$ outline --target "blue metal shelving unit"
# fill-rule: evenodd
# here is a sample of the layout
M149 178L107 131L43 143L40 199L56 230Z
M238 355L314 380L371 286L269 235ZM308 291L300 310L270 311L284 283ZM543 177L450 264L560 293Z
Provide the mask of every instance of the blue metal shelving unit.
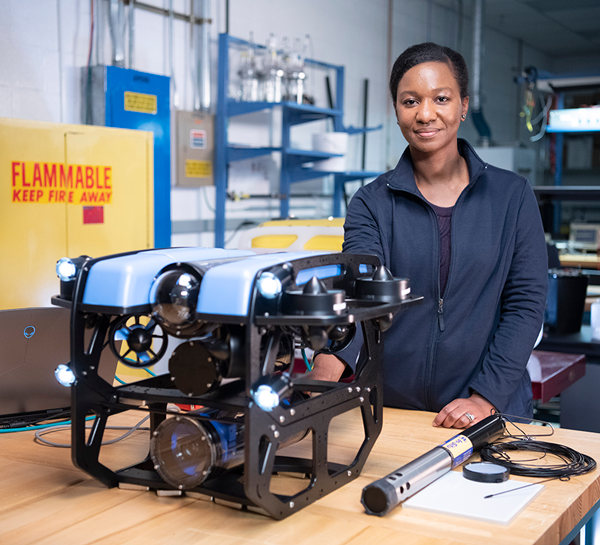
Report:
M348 181L377 177L379 172L354 171L340 173L317 171L305 166L308 163L333 157L337 155L316 151L295 149L291 147L290 130L292 126L327 118L332 119L335 131L355 134L382 128L344 128L343 121L344 80L344 67L309 59L305 60L306 64L336 70L335 109L323 108L290 102L273 103L269 102L245 102L234 100L228 96L229 80L229 50L232 45L249 46L249 42L222 33L219 38L219 60L217 105L215 131L215 184L216 188L215 247L223 247L225 238L225 213L228 179L228 164L233 161L248 159L277 152L281 153L280 194L289 196L292 183L334 174L335 179L332 211L334 216L341 217L341 206L344 184ZM229 118L273 108L282 107L281 147L256 147L229 145L227 131ZM284 218L289 215L289 199L281 199L280 214ZM258 49L264 46L253 45Z

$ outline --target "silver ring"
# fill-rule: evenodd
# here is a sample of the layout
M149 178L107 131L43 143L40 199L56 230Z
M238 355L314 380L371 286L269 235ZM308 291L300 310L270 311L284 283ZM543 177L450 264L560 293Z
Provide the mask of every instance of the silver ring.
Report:
M467 412L463 415L466 416L470 423L472 423L474 421L475 417L471 413Z

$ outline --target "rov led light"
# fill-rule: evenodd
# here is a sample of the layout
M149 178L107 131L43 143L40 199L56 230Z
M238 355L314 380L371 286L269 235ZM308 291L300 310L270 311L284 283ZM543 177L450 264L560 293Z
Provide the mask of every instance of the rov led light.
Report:
M72 280L76 277L77 272L77 268L75 264L71 259L67 257L63 257L57 262L56 267L56 273L60 280L64 282L68 282Z
M259 408L266 412L270 412L280 404L283 396L293 385L289 377L285 374L274 377L267 382L259 385L250 392L254 401Z
M256 403L262 410L269 412L279 405L280 400L279 395L275 392L271 386L265 385L260 385L257 389L253 396Z
M64 364L59 364L55 371L55 376L57 381L62 385L66 387L69 387L75 383L76 378L72 370L68 366Z
M260 294L264 297L268 299L273 299L280 295L282 291L282 283L280 279L271 272L263 272L257 281L257 288Z

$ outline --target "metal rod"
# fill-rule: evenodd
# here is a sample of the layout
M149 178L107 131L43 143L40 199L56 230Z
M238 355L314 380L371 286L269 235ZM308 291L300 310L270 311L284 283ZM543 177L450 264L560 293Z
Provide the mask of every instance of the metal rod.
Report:
M226 0L225 5L225 33L229 35L229 29L230 9L229 0Z
M364 94L363 117L363 126L365 129L367 128L368 106L368 101L369 81L367 77L364 81ZM362 157L361 166L363 171L365 170L366 160L366 131L362 134ZM364 185L364 179L363 182Z
M521 108L521 102L523 99L522 95L520 91L521 87L519 86L515 86L516 92L516 104L515 127L514 138L516 143L520 141L521 127L521 123L520 118L518 114ZM523 40L519 39L517 43L517 74L521 77L523 70Z
M241 193L237 194L234 192L228 192L227 197L231 200L238 201L236 200L257 199L264 199L285 200L293 198L331 198L332 194L320 193L321 194L313 193L293 193L288 195L276 193L268 194L253 194Z
M128 6L128 69L134 69L135 55L135 13L134 4L130 3Z
M481 72L483 39L482 38L483 16L483 0L475 0L473 24L473 81L472 120L479 134L479 144L486 147L490 145L491 139L491 132L489 126L485 120L482 109L480 93L481 89Z
M199 2L202 0L190 0L190 21L191 55L193 103L193 110L198 111L201 109L200 104L200 90L199 86L200 74L198 69L199 63L199 55L198 34L195 27L196 21L196 15L199 10Z
M393 8L394 0L388 0L388 16L387 39L387 74L391 74L392 67L393 45ZM391 151L391 132L393 125L391 121L393 104L392 104L391 100L386 100L386 155L385 155L386 171L391 169L390 161Z
M482 35L482 26L483 0L475 0L474 12L473 29L473 81L472 85L473 90L472 103L473 110L478 111L480 110L480 97L481 75L481 57Z
M104 1L99 0L94 2L95 34L95 55L96 65L104 65L104 25L105 21L104 16Z
M208 111L211 106L211 98L210 33L210 0L195 0L192 7L194 20L200 24L193 27L194 83L194 110L199 111Z
M133 3L134 7L138 9L167 17L169 16L169 10L134 0ZM173 15L175 19L182 20L188 22L192 19L190 15L177 12L174 12Z
M561 479L560 475L557 477L552 477L539 481L535 483L531 483L515 488L492 494L487 495L482 499L486 499L494 497L499 495L516 491L538 484L552 480Z
M57 0L57 11L58 53L58 61L59 83L60 109L60 122L64 124L64 101L63 80L62 43L61 36L62 38L61 25L61 10L60 8L61 0Z
M456 46L455 48L459 53L462 49L463 25L463 0L457 0L458 16L457 28L456 37Z
M211 54L210 37L211 31L210 4L210 0L202 0L202 22L199 28L201 34L200 39L202 49L200 59L200 74L201 78L200 85L200 100L202 110L206 112L210 110L212 102L211 99Z
M125 67L124 33L125 24L124 17L124 5L122 1L118 0L110 0L109 22L111 37L112 52L111 65L119 67Z
M331 84L330 80L329 75L326 75L325 82L326 80L326 87L328 103L328 107L331 109L334 109L334 104L332 94Z
M168 52L169 72L171 87L172 104L175 109L179 106L179 97L176 84L174 70L173 40L173 25L174 19L173 4L173 0L169 0L169 8L168 31Z

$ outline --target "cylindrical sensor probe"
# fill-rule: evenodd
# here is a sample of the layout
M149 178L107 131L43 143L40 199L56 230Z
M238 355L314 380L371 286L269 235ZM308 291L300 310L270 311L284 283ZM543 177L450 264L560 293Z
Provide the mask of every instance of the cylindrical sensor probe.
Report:
M384 516L400 503L407 499L446 473L464 462L477 450L504 434L504 422L500 415L491 415L478 423L386 476L370 484L363 489L361 501L367 513L371 515Z

